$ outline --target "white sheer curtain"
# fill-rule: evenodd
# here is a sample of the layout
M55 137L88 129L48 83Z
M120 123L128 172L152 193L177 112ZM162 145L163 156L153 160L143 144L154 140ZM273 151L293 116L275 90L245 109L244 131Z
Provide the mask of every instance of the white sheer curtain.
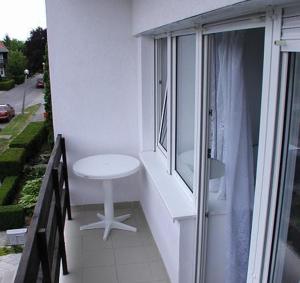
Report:
M247 105L247 97L244 80L243 50L244 40L244 32L239 31L237 32L228 32L212 36L211 47L210 49L212 53L210 65L211 69L210 99L211 113L211 134L210 138L212 153L212 157L221 160L225 165L225 176L216 181L210 181L210 188L212 193L218 191L219 195L219 199L226 199L227 213L226 219L227 251L226 282L231 283L241 283L246 282L250 240L251 230L254 189L253 156L253 147L250 120Z

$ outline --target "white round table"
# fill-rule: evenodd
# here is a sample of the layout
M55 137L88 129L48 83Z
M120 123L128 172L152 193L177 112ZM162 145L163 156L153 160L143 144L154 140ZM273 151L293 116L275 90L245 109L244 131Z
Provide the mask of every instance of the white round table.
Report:
M103 187L105 195L104 208L105 214L96 213L100 221L86 225L80 227L80 230L103 228L105 229L103 239L106 240L109 234L111 229L119 229L136 232L136 228L120 222L122 222L129 218L132 215L128 214L116 217L114 216L113 197L113 191L112 180L115 179L125 177L134 174L139 170L140 164L139 160L131 156L115 154L102 154L98 155L90 156L77 161L73 166L73 170L75 174L81 177L89 179L99 180L103 180Z

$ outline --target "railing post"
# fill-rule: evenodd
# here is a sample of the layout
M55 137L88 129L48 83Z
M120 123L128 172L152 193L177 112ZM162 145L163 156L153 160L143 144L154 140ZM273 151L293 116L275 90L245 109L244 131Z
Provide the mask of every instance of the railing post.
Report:
M62 259L63 274L65 275L68 274L67 261L64 237L63 219L61 207L61 198L59 188L59 179L58 168L54 168L52 169L53 187L55 195L55 207L57 218L58 225L59 239L59 252Z
M63 160L63 171L65 183L66 201L67 208L68 220L72 220L71 210L70 199L69 188L68 175L67 164L66 149L65 144L65 140L62 136L61 138L61 148Z
M39 253L40 261L41 259L41 264L43 275L43 282L46 283L52 283L51 274L51 270L50 266L48 250L47 244L46 233L46 229L44 228L42 228L38 230L37 235L37 244Z

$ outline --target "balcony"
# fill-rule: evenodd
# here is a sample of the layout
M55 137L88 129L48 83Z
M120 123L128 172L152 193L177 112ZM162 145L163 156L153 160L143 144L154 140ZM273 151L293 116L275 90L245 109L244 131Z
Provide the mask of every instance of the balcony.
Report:
M28 232L26 243L14 283L51 282L94 283L132 283L145 282L152 283L156 282L165 283L170 282L163 262L150 230L139 202L115 203L115 215L132 214L130 218L125 222L138 228L136 233L119 230L112 230L107 240L103 241L103 229L97 229L80 231L80 226L88 223L97 221L97 213L105 214L103 204L79 206L72 207L72 217L69 208L69 187L64 139L59 135L54 146L41 187L39 196ZM69 221L65 220L67 214Z
M129 213L133 216L125 222L138 228L137 233L118 230L113 230L106 242L102 240L103 229L100 229L80 231L79 227L84 224L97 221L96 213L102 210L100 206L91 205L72 208L73 220L66 222L65 233L65 237L69 274L60 276L60 282L67 283L71 282L75 283L79 282L100 283L133 283L138 282L165 283L170 282L168 277L158 249L154 241L139 203L135 202L134 203L116 204L115 209L116 215L120 215Z

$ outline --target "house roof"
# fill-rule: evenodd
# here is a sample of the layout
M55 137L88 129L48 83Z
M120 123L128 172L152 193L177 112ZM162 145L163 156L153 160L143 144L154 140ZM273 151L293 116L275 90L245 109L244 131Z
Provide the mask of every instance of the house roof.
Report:
M0 52L5 53L9 52L8 51L8 50L4 44L2 44L4 43L0 41Z

